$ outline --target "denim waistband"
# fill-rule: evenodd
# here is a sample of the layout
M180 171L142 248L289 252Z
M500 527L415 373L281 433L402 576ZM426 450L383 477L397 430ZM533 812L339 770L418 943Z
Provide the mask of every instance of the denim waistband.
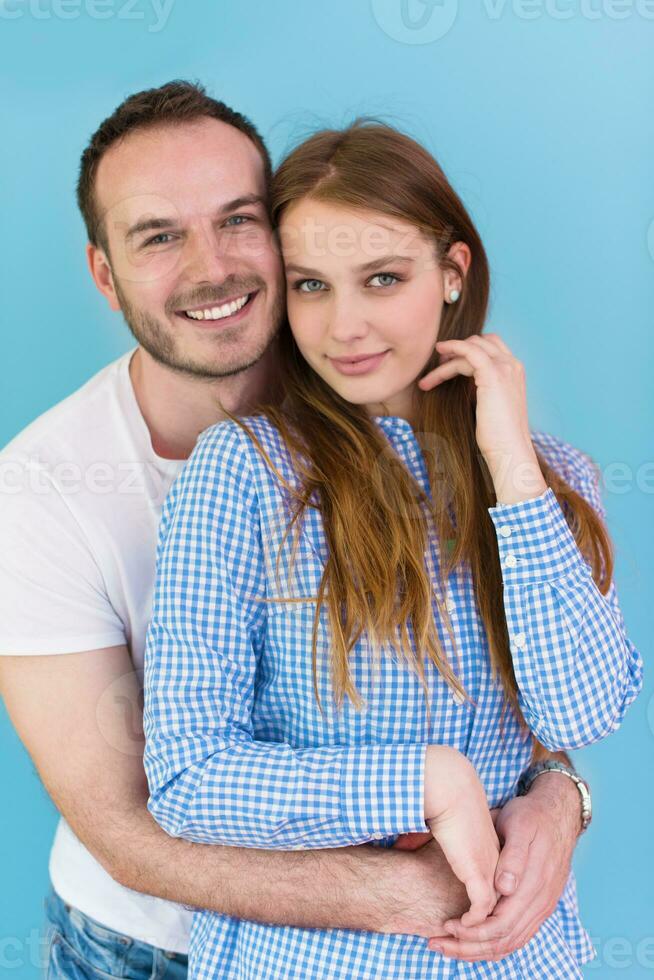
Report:
M181 965L187 964L187 955L163 950L110 929L64 902L52 888L45 899L45 911L49 922L59 930L66 941L98 969L119 977L134 972L147 971L153 975L160 971L155 969L162 960L175 962Z

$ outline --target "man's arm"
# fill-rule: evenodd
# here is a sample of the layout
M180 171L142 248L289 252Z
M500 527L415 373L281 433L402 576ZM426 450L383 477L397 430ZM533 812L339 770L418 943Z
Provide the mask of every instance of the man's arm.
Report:
M435 936L446 918L461 914L467 907L465 891L453 875L435 841L415 855L371 846L288 852L199 844L168 836L147 812L148 787L143 767L142 694L126 646L66 655L0 657L0 687L10 716L53 801L81 841L114 879L131 889L168 900L255 921L314 928L345 928Z

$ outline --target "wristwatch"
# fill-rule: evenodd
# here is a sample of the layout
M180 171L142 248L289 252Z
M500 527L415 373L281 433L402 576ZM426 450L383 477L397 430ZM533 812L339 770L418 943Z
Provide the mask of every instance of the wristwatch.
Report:
M517 795L521 796L526 794L534 780L544 772L553 771L560 772L570 778L576 785L581 797L581 834L585 831L591 822L592 818L592 805L589 785L575 770L556 760L547 760L535 764L523 772L518 781L517 790Z

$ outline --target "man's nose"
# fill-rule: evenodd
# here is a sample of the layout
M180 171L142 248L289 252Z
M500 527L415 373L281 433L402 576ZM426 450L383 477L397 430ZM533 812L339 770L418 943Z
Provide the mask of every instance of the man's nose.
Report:
M187 241L185 269L186 275L190 280L196 283L214 283L221 282L229 272L229 257L221 247L219 237L211 221L203 219L197 226Z

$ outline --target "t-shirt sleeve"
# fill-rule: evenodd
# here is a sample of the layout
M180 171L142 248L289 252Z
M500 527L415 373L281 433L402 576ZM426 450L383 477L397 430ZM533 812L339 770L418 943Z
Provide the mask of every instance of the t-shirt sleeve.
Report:
M44 473L36 474L39 478L13 481L5 466L0 469L0 512L0 655L33 655L73 653L119 645L126 642L124 625L109 601L101 571L70 504Z

